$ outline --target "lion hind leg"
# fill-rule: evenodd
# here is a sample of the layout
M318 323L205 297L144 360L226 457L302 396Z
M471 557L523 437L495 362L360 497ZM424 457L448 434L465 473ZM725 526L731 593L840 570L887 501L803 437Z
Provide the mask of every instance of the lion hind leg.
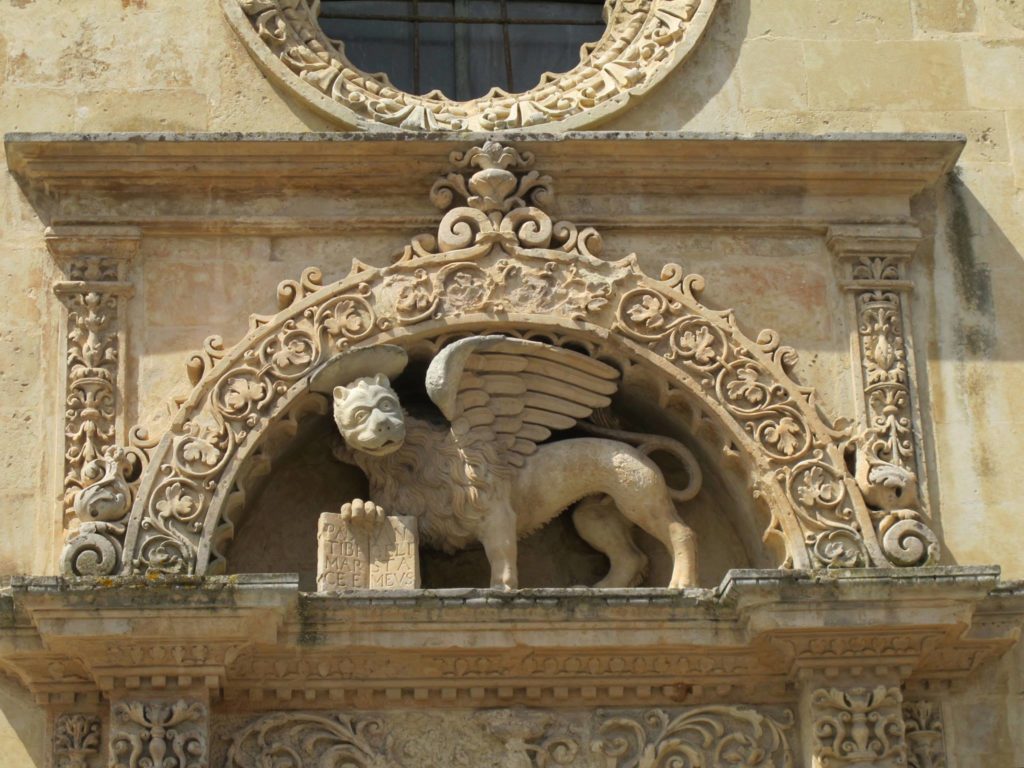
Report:
M672 576L668 587L676 589L697 586L697 545L695 532L680 519L659 471L653 468L649 481L638 488L625 483L611 493L617 507L624 517L637 525L660 541L668 550L673 560Z
M608 557L610 565L607 575L593 586L597 588L623 588L637 586L643 579L648 563L647 557L635 544L632 533L632 524L621 515L610 497L600 495L587 497L577 505L573 513L573 522L580 536L591 546Z

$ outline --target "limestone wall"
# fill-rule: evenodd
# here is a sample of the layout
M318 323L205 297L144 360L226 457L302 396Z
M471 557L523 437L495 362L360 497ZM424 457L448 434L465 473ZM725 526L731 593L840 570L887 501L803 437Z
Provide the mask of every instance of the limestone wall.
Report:
M927 238L912 266L914 318L928 444L932 503L950 563L1002 565L1005 579L1024 577L1016 483L1022 478L1024 381L1024 34L1024 5L1018 0L723 0L695 54L642 102L601 127L610 130L675 130L734 133L959 132L969 140L950 182L921 196L918 207ZM0 10L0 126L5 131L318 131L332 128L270 85L243 50L215 3L204 0L13 0ZM203 236L145 238L130 275L137 292L130 311L129 416L158 426L168 420L167 398L185 391L185 356L213 332L231 341L243 333L249 312L274 310L274 286L309 264L322 264L328 279L344 273L350 256L381 263L416 231L358 232L344 238ZM0 311L0 405L6 427L0 439L0 573L53 573L60 545L61 419L58 302L49 290L56 273L42 240L43 225L11 176L0 177L0 278L5 286ZM670 258L712 278L708 303L737 306L750 326L776 326L803 355L798 374L821 389L825 403L834 413L852 413L853 398L843 369L847 329L839 321L824 243L813 239L763 239L627 231L608 232L608 249L620 254L637 249L650 272ZM960 694L952 713L980 717L979 701L1013 702L1019 660L992 669L985 684ZM965 726L956 718L962 755L1009 760L1013 728L1003 719L991 731ZM20 720L1 739L25 744L30 727ZM1014 703L999 716L1015 717Z
M954 178L921 204L930 241L915 263L914 319L920 359L927 360L925 410L934 427L932 491L951 559L961 563L999 562L1008 577L1024 574L1024 558L1007 530L1013 525L1020 450L1013 439L1024 338L1017 295L1021 282L1020 248L1024 238L1024 10L1012 0L958 0L856 3L733 0L721 4L695 54L646 99L602 128L734 132L963 132L969 140ZM161 3L129 0L101 4L17 2L0 15L2 122L5 131L295 131L328 129L328 125L279 93L259 74L213 3ZM8 288L0 339L0 387L15 438L0 446L7 535L0 549L2 571L53 571L59 534L52 525L54 497L39 497L38 487L56 488L60 470L47 450L56 432L54 351L56 305L48 290L52 270L40 237L42 226L10 177L5 180L3 270ZM275 284L302 266L339 258L302 239L213 239L146 242L135 268L144 300L134 307L146 330L133 336L132 351L138 355L138 402L128 410L151 421L179 377L184 353L212 331L237 336L249 311L270 309ZM828 324L800 327L788 306L794 301L820 313L827 304L820 264L804 268L765 245L707 238L685 242L677 232L646 248L633 232L610 243L653 259L675 258L712 277L712 300L740 306L751 325L777 325L789 342L810 352L803 365L814 369L814 347ZM404 236L369 233L344 251L388 255ZM849 411L838 386L824 396L835 412Z

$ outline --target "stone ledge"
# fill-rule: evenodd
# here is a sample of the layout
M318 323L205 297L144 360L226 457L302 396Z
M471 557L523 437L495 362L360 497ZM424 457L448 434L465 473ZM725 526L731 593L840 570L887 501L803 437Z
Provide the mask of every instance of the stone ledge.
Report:
M209 231L309 232L310 222L338 227L348 220L364 228L416 227L436 219L420 195L447 166L449 153L491 138L537 154L537 168L559 177L559 195L599 197L608 193L640 195L651 201L705 195L759 200L763 209L752 224L805 227L817 218L836 215L834 203L818 213L813 206L780 204L807 197L908 198L951 171L966 141L955 134L772 134L752 135L621 132L573 132L562 134L380 134L352 133L254 134L7 134L5 144L9 166L45 223L56 226L139 226L144 232ZM270 191L277 195L287 188L296 198L262 216L254 216L250 203ZM715 204L699 215L701 227L716 223L723 215ZM759 208L744 205L728 216L735 227ZM389 199L389 215L363 201ZM887 219L907 217L909 210L893 211ZM598 208L593 224L606 225Z

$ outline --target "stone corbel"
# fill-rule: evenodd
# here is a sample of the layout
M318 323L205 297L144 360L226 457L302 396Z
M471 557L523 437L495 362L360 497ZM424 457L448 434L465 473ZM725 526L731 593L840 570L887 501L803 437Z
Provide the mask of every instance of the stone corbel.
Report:
M876 515L880 537L902 520L918 520L928 517L927 483L910 311L910 295L913 285L906 275L907 266L922 239L919 229L908 225L851 225L831 227L827 241L842 273L840 287L846 293L851 321L851 357L861 430L857 446L857 482Z

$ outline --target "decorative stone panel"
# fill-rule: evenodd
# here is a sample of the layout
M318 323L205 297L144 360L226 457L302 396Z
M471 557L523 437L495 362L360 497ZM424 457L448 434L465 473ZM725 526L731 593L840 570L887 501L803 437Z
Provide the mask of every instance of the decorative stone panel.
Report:
M813 732L814 750L814 768L906 768L907 754L902 715L902 701L899 687L881 684L873 687L863 686L816 689L811 695L812 722L808 723Z
M342 765L354 768L476 768L480 766L508 766L512 768L551 768L556 765L583 768L640 768L644 766L676 766L793 768L792 713L783 707L754 707L733 705L664 709L559 710L503 708L440 712L407 710L382 713L274 712L239 726L229 720L216 729L230 734L223 765L227 768L250 768Z
M100 480L104 473L103 458L117 444L126 442L123 390L125 374L126 331L124 324L126 302L134 290L127 280L127 270L138 249L140 235L136 229L112 227L48 229L46 236L47 245L61 273L53 288L65 309L62 335L64 439L63 444L63 526L68 527L75 519L75 499L81 489Z
M209 711L205 702L186 698L173 700L119 699L112 702L109 745L110 768L209 768L208 749Z
M110 458L105 469L132 507L124 534L111 527L104 542L68 542L64 573L94 546L117 556L102 562L104 573L217 573L225 567L224 551L242 514L245 494L240 472L252 455L268 461L262 437L274 423L324 411L324 399L309 393L309 375L328 358L351 347L427 339L441 345L445 336L500 327L507 333L526 335L539 325L565 342L585 346L592 356L617 354L602 341L614 335L617 348L669 381L720 437L723 452L746 463L754 489L770 511L765 530L783 567L909 566L930 563L938 553L937 541L908 496L896 494L892 484L910 473L895 464L873 465L868 454L853 477L845 455L853 434L824 415L812 390L793 380L796 353L768 328L751 338L742 331L732 311L709 308L700 301L703 279L672 263L655 279L643 274L634 255L614 261L603 257L601 235L594 229L550 218L552 179L534 169L535 156L491 141L450 155L451 170L434 183L429 197L444 213L436 232L418 234L390 266L374 269L356 260L348 277L326 286L315 267L279 287L280 312L271 316L254 316L248 335L229 351L213 338L189 365L194 388L136 484ZM96 509L85 490L79 497L87 516Z

